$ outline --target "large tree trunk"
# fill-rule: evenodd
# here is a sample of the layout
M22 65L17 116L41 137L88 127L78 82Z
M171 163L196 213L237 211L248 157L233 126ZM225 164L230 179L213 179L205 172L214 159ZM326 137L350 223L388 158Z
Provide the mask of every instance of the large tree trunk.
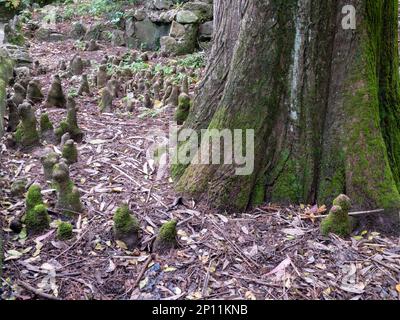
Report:
M331 1L309 0L274 0L268 1L248 0L244 8L239 10L243 15L237 40L233 37L225 39L236 43L228 45L233 51L226 79L213 100L206 94L203 102L199 96L187 127L217 129L255 129L255 171L249 176L235 176L235 165L199 165L179 166L177 188L197 196L206 197L210 204L221 209L243 210L266 200L281 203L289 202L326 203L342 192L348 194L356 207L371 208L382 207L387 208L400 207L400 117L398 80L397 22L398 0L335 0ZM355 30L344 30L342 26L342 7L351 4L356 8L357 26ZM212 56L204 82L220 79L221 65ZM230 14L236 11L232 8L221 17L223 21L231 20ZM229 6L237 8L241 2L231 2ZM215 37L222 37L220 28Z

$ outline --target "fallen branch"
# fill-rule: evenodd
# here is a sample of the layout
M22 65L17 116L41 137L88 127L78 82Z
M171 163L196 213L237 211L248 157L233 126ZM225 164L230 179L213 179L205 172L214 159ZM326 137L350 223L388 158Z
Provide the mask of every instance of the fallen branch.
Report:
M141 279L146 271L149 265L154 258L154 254L150 254L142 268L134 283L131 288L127 293L129 293L129 291L134 290L139 284L141 280Z
M29 291L30 291L36 295L41 297L45 299L52 300L60 300L60 299L52 295L44 293L37 289L22 281L18 281L18 284L25 289Z
M351 212L350 211L349 216L356 216L368 214L378 213L382 213L386 210L382 209L377 209L375 210L365 211ZM316 219L320 219L328 217L328 215L317 215L319 216L314 216L311 218ZM309 219L310 217L311 216L303 215L302 219Z

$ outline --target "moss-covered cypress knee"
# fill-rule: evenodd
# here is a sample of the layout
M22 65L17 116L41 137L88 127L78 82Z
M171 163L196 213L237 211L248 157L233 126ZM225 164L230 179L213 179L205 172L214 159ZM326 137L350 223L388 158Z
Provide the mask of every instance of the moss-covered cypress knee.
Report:
M44 98L44 96L42 92L40 87L40 83L36 80L31 80L28 85L27 92L27 99L33 102L33 103L37 103L41 102Z
M65 108L66 106L66 99L64 94L63 91L60 77L57 75L55 75L52 83L46 100L45 107L52 107Z
M65 222L60 222L60 223L57 228L57 238L60 240L68 240L72 238L73 236L73 225L72 227L71 223Z
M19 123L20 119L19 120L18 108L11 98L7 100L8 117L7 128L7 132L13 132L16 130Z
M41 115L40 122L40 127L41 133L54 129L53 124L51 122L47 113L45 113Z
M341 195L335 199L333 203L334 205L330 211L329 215L324 219L321 223L320 229L322 234L326 236L332 233L342 236L346 236L350 235L352 230L351 223L349 215L349 211L351 207L351 201L346 195Z
M26 196L26 212L30 211L31 210L36 206L42 204L43 204L43 199L41 193L41 188L38 184L34 184L32 185L31 185Z
M99 102L99 106L100 112L104 112L111 113L113 108L113 98L112 94L108 88L107 87L102 89L101 98Z
M74 185L69 176L69 169L66 163L60 162L54 166L53 171L53 179L55 187L57 191L57 202L56 209L62 213L69 216L73 216L82 212L83 208L80 200L80 196L78 188Z
M344 211L348 213L351 208L351 199L347 196L343 194L341 194L333 201L333 205L336 206L340 206Z
M176 248L177 244L177 229L176 231L177 222L176 220L172 220L162 225L160 229L156 239L153 247L154 251L162 253L174 248Z
M25 222L28 233L32 234L36 234L44 231L49 228L50 219L47 210L46 206L42 204L38 204L40 205L37 205L32 209L27 212L25 218Z
M14 91L14 93L11 99L15 104L17 107L24 102L24 101L26 97L26 91L24 87L24 86L19 83L15 83L13 87Z
M53 152L47 154L41 158L41 162L43 167L45 177L48 181L52 180L53 176L53 171L54 167L58 162L59 164L60 157L57 153Z
M49 118L48 114L46 113L45 113L41 115L40 120L40 136L42 140L42 141L46 141L50 143L56 143L56 138L53 125Z
M119 208L118 208L115 214L113 219L114 223L114 227L113 230L115 239L119 240L124 242L130 250L134 249L138 245L139 241L139 234L140 226L138 220L134 217L132 212L129 209L127 205L125 205Z
M46 207L43 202L43 199L41 193L41 187L37 184L33 184L28 190L26 197L26 212L24 221L26 225L28 233L36 234L41 232L45 230L49 227L49 218Z
M105 65L100 65L99 69L97 73L97 87L100 89L105 87L107 83L108 79L107 70L107 66Z
M25 193L26 189L26 187L28 183L27 179L23 178L22 178L14 181L11 186L11 195L14 196L21 196Z
M71 71L73 75L81 75L83 72L84 67L82 59L80 56L77 56L71 61L70 66Z
M78 91L78 95L83 95L84 93L90 95L90 89L88 79L86 74L83 74L81 79L81 83Z
M16 142L19 146L24 147L31 147L39 144L39 135L36 128L37 122L33 111L30 104L25 102L19 106L18 111L21 120L18 126L14 136Z
M178 100L178 107L176 113L175 118L178 124L178 125L182 125L186 120L189 114L191 103L190 97L185 93L181 93Z
M71 139L64 144L62 153L62 157L67 160L67 163L70 164L76 163L78 160L78 151L75 142Z
M76 104L74 98L70 96L69 98L68 96L67 111L67 116L66 120L61 122L59 126L55 131L58 141L61 141L61 137L66 133L69 133L72 139L77 142L80 143L83 139L83 134L81 130L78 125L77 116Z

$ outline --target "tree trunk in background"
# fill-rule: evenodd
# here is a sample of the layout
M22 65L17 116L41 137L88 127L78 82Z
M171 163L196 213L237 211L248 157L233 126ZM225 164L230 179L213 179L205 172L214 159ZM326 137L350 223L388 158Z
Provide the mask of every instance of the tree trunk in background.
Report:
M173 171L178 178L177 189L208 200L210 205L221 209L244 210L251 205L269 201L281 203L328 203L340 193L346 193L352 198L354 206L367 209L380 207L387 208L400 207L400 116L398 78L397 22L398 0L334 0L330 1L310 0L262 1L248 0L243 9L240 2L229 2L230 9L218 18L217 25L229 24L235 11L243 13L237 39L231 33L227 38L223 27L218 28L215 37L231 43L223 48L233 48L232 58L228 53L222 60L218 58L218 41L214 46L205 78L186 128L231 129L255 129L255 170L250 176L236 176L234 165L206 165L174 166ZM357 30L343 30L342 25L342 7L352 5L356 8ZM221 63L230 61L229 68ZM221 4L225 1L217 1L216 7ZM208 94L211 87L216 90Z
M237 41L240 29L240 23L248 0L237 0L234 6L231 0L218 0L214 2L214 36L210 56L203 80L198 87L194 103L194 109L184 127L200 129L206 129L220 101L229 72L229 67L231 63L235 45ZM229 19L224 18L228 15Z
M190 128L197 131L207 128L215 112L222 97L229 72L234 51L238 38L240 30L242 18L246 10L249 0L236 0L234 6L231 0L214 0L214 33L211 50L206 70L202 82L198 85L191 112L183 127ZM186 166L178 165L172 168L172 175L175 177L182 175Z

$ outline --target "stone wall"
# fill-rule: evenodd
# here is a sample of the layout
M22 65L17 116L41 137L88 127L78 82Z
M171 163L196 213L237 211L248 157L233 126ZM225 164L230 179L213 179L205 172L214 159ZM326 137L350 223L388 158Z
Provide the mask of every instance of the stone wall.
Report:
M110 40L114 46L126 46L132 48L147 50L156 50L160 49L165 52L178 55L190 53L194 52L198 47L202 48L210 42L212 34L213 7L212 0L189 0L185 1L161 0L150 0L139 6L125 12L121 22L120 21L118 29L110 23L104 23L98 22L89 26L85 26L78 23L73 24L70 36L76 39L93 40Z

